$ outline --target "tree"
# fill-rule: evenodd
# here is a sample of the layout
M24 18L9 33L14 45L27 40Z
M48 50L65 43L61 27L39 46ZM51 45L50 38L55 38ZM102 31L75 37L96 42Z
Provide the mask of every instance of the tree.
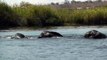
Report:
M0 4L0 27L7 27L12 26L10 27L17 26L18 25L16 21L15 20L19 19L17 18L15 13L13 11L11 7L6 4L2 2Z
M102 0L97 0L98 2L102 2Z
M33 5L27 2L23 2L23 0L20 4L21 7L26 7L31 5Z
M69 4L70 2L67 0L65 0L65 4Z

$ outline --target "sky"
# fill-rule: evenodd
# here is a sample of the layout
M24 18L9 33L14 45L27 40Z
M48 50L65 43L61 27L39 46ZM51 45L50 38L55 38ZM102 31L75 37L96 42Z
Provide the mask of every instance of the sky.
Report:
M19 4L21 3L19 2L25 1L23 2L28 2L34 4L47 4L53 2L57 3L56 2L62 3L66 0L0 0L3 1L10 5ZM87 1L85 0L75 0L78 1ZM71 0L70 0L68 1L73 1Z
M20 4L20 2L25 1L23 2L28 2L34 4L47 4L53 2L57 3L56 2L62 3L66 0L0 0L3 1L10 5L16 4ZM68 0L70 1L72 0ZM82 0L82 1L83 1L84 0Z

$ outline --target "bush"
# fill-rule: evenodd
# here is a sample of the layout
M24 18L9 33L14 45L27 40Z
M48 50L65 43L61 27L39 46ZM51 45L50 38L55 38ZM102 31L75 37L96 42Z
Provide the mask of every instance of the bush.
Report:
M58 26L63 25L63 22L61 22L55 13L55 12L52 8L45 6L35 6L33 9L33 10L29 16L28 15L27 20L28 24L26 25L31 26L39 26L43 27L48 26Z
M7 4L3 3L0 3L0 27L13 27L18 26L18 23L15 21L17 21L16 18L17 20L16 14L12 11L11 6L10 8Z
M33 5L28 3L23 2L20 6L17 6L11 7L4 3L0 3L0 27L25 27L23 26L28 27L39 27L54 26L72 25L107 25L107 7L102 7L91 9L84 9L78 10L74 9L76 10L65 8L56 8L56 7L41 5L43 6L39 5Z

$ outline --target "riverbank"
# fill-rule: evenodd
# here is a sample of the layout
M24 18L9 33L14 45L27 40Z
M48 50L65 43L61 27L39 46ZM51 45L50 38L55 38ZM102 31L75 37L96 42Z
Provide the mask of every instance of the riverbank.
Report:
M105 25L101 25L97 26L99 25L95 26L89 26L83 25L85 26L55 26L51 27L53 26L49 27L39 27L41 28L35 27L36 28L32 27L20 27L8 28L0 29L0 32L15 31L29 31L40 30L44 31L45 30L58 29L72 29L77 28L77 29L81 28L85 29L83 28L107 28L107 26Z
M87 25L91 26L94 25L92 26L99 25L107 25L107 7L97 7L93 9L80 9L80 10L65 8L56 8L51 6L45 5L33 5L29 3L24 3L26 2L21 3L20 6L16 6L18 5L11 7L6 4L7 3L1 2L0 3L0 14L1 12L0 19L0 29L7 29L19 27L23 27L27 28L25 27L31 28L29 27L38 28L50 27L53 26L51 27L56 26L82 26L80 25L86 26L84 25L88 26Z

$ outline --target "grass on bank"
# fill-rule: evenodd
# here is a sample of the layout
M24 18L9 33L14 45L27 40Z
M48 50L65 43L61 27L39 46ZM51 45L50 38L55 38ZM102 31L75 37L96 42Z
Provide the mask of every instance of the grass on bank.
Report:
M1 2L0 5L0 27L5 27L3 28L10 27L25 27L23 26L28 27L40 27L55 26L59 26L74 25L107 25L107 7L102 7L91 9L86 9L76 10L64 8L56 8L51 6L41 5L43 6L39 5L33 5L28 3L24 3L24 2L20 4L22 5L18 6L9 7L11 6L9 6L5 3Z

